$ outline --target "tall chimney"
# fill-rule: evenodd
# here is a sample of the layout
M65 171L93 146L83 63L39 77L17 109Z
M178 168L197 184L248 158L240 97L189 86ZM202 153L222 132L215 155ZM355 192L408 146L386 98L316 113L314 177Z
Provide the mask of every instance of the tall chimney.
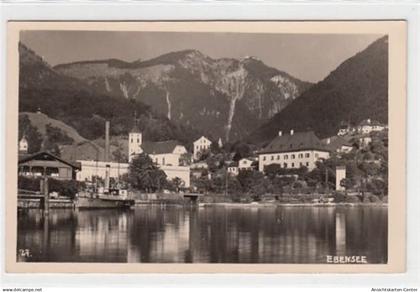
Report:
M279 131L278 134L278 136L282 136L282 131Z
M105 129L105 162L109 162L109 147L110 149L109 142L109 134L110 122L106 120ZM104 192L107 193L109 192L110 182L110 165L108 164L106 164L105 175L105 179Z
M109 161L109 136L110 122L108 121L106 121L105 128L105 155L104 159L106 163L107 162Z
M290 131L290 135L293 135L294 134L294 130L292 128Z

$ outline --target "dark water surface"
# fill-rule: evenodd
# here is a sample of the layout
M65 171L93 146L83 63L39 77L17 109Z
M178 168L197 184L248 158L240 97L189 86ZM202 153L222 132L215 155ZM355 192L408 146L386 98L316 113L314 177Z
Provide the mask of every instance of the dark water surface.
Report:
M168 262L227 263L326 263L326 255L355 255L366 256L368 263L387 263L387 208L380 206L334 207L242 207L213 206L204 208L175 206L144 206L129 210L82 210L52 209L45 221L42 211L33 209L18 212L18 261L54 262Z

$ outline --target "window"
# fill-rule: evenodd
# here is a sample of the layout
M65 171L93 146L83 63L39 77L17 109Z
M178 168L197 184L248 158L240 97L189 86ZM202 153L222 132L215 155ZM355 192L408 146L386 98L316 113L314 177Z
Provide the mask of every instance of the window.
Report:
M306 162L306 166L309 167L309 162Z
M284 155L284 159L287 160L288 159L288 155Z
M133 138L131 138L131 143L133 143Z
M298 156L299 158L303 158L303 154L301 152Z
M280 160L280 155L277 155L277 160Z
M310 157L310 153L305 153L305 157L308 158Z
M303 165L302 161L301 163L300 161L299 166L302 167Z
M162 165L165 165L165 157L163 157L162 160Z
M294 167L295 166L293 162L291 165L291 167Z
M291 159L295 159L295 154L292 154L291 157Z
M266 156L263 156L263 161L266 161Z
M272 160L274 160L274 156L272 154L271 159Z
M284 163L284 168L287 168L288 166L288 164L286 163Z
M140 143L140 139L138 137L137 139L137 143Z

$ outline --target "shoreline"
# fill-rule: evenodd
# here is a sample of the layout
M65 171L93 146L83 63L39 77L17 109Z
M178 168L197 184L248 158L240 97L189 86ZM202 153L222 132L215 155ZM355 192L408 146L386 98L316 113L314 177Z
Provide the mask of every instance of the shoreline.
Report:
M199 203L199 207L204 207L218 205L222 205L228 207L236 207L240 206L247 207L330 207L345 206L349 207L370 206L375 206L388 207L388 203Z
M218 202L214 202L210 203L202 203L194 204L190 205L204 208L207 207L219 206L230 207L242 207L253 208L251 207L263 208L270 207L268 208L277 207L365 207L388 207L388 203L348 203L344 202L336 203L282 203L266 202L260 203L256 202L248 203ZM156 205L177 205L181 206L188 205L183 203L175 202L170 203L168 202L146 202L136 202L135 207L141 206Z

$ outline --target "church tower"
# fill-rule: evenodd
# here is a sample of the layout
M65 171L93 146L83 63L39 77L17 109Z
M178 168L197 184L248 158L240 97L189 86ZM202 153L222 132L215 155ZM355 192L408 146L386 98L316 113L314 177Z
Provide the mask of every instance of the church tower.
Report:
M28 142L24 134L19 142L19 153L23 154L27 154L28 152Z
M134 121L134 126L132 130L131 130L129 134L128 147L128 154L129 162L131 162L134 157L139 154L142 153L141 144L142 146L142 134L140 130L138 124L138 120L135 112Z

